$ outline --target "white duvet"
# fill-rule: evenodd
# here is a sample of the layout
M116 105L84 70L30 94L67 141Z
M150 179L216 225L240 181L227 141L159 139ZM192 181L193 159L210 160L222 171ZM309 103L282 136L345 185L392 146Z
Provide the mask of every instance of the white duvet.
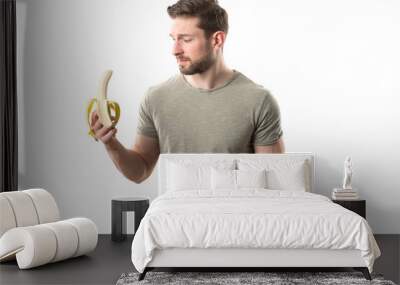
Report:
M173 247L184 248L278 248L359 249L367 267L372 272L374 260L380 256L380 252L367 221L358 215L334 203L325 196L306 192L292 191L251 189L236 191L221 191L214 193L205 191L189 190L166 193L158 197L152 202L135 235L132 245L132 261L136 269L141 273L152 258L154 250Z

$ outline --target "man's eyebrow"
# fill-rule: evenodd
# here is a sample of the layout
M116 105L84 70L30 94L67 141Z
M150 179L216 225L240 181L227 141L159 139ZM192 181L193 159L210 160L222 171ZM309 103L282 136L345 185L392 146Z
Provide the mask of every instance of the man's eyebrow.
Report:
M191 34L178 34L178 38L185 37L191 37L195 35ZM173 37L172 34L169 34L170 37Z

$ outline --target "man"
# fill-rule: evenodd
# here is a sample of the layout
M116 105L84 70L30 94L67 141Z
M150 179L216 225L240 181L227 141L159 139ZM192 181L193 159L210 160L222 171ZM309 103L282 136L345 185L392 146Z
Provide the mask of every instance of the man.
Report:
M279 108L275 100L267 90L255 83L238 71L230 69L225 65L223 57L223 48L228 31L228 17L225 10L214 0L181 0L167 9L172 21L170 36L173 42L172 54L176 58L180 72L166 81L150 88L142 98L139 110L137 133L133 147L127 150L115 137L116 129L103 127L98 120L97 113L93 113L91 126L97 138L103 142L110 157L123 176L139 184L150 176L161 153L284 153Z

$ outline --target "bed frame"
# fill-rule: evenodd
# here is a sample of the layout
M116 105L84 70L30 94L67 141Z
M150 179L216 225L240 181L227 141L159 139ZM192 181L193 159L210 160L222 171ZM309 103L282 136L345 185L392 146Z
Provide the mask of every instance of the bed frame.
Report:
M256 268L262 269L279 268L338 268L349 267L362 272L367 281L372 279L359 250L340 250L318 249L274 249L234 248L209 248L205 249L195 248L168 248L155 250L153 258L144 270L139 276L139 280L143 279L148 271L158 268L212 268L229 268L235 271L244 271ZM207 160L245 158L266 158L272 160L288 159L303 160L307 161L309 168L308 176L310 187L310 192L314 192L315 171L314 162L314 155L310 153L261 154L252 154L242 153L238 154L216 153L189 154L185 153L173 154L168 153L160 155L157 167L158 169L158 195L165 193L167 160L172 159L182 159Z

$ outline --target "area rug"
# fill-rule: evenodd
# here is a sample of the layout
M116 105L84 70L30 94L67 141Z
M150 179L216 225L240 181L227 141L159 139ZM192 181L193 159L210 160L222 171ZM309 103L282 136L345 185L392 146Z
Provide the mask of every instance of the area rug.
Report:
M149 271L143 280L138 281L139 273L125 273L121 275L116 284L117 285L152 284L162 285L167 284L175 285L194 284L232 285L235 284L241 285L252 284L283 285L306 284L326 284L330 285L365 284L396 285L394 282L384 279L381 274L371 274L372 280L370 281L365 279L361 272L165 272Z

